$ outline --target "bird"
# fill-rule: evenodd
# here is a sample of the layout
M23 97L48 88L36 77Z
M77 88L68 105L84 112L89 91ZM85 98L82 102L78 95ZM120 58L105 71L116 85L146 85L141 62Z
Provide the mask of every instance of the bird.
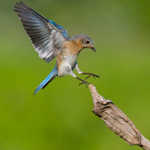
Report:
M61 77L66 75L70 75L80 81L80 84L89 84L89 82L85 80L90 77L94 77L98 78L100 76L93 73L89 73L81 71L78 65L77 58L81 51L86 48L89 48L95 52L96 51L93 40L87 35L83 34L76 35L71 37L69 36L67 31L63 26L58 24L52 20L45 17L41 15L31 8L22 2L17 2L14 7L14 10L17 14L20 20L23 25L24 29L29 37L36 52L38 53L39 57L49 63L50 62L55 58L56 58L56 63L53 69L48 75L39 85L35 90L34 93L35 95L40 89L44 89L55 77ZM86 79L82 79L76 75L73 71L75 69L80 74L87 75Z

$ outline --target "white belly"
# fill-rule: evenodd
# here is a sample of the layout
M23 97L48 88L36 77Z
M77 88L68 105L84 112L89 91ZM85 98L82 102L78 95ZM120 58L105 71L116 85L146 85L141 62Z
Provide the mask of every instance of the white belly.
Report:
M65 56L64 58L64 62L68 63L71 67L73 67L76 61L77 57L76 55L71 55L73 56Z
M76 62L77 56L65 56L59 67L58 74L60 76L61 76L65 75L70 74L71 70L72 72L72 67L74 66Z

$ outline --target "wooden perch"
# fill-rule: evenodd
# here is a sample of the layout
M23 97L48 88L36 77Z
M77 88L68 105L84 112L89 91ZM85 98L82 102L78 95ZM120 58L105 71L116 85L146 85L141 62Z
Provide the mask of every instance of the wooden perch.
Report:
M145 150L150 150L150 141L144 137L129 118L116 106L114 105L112 101L104 99L96 90L96 87L93 85L91 84L87 87L89 87L93 100L94 107L93 112L96 115L104 121L107 127L111 129L115 134L119 136L127 142L128 144L133 145L137 145Z

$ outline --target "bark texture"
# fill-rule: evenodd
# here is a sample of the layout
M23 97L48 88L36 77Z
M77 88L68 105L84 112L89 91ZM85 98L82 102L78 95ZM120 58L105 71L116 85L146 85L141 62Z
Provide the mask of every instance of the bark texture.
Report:
M143 136L133 123L118 107L111 101L103 98L97 91L95 86L91 84L90 83L89 87L92 97L94 106L93 113L104 121L107 127L111 129L115 134L119 136L127 142L128 144L133 145L137 145L145 150L150 150L150 141Z

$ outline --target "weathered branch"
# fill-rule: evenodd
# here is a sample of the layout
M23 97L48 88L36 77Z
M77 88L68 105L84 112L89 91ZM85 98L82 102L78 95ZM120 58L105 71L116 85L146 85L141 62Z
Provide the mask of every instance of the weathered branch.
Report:
M96 90L95 86L91 84L90 83L89 87L93 100L94 107L93 112L96 115L104 121L107 127L111 129L115 134L119 136L127 142L128 144L133 145L137 145L145 150L150 150L150 141L144 137L129 118L116 106L114 105L112 101L104 99Z

